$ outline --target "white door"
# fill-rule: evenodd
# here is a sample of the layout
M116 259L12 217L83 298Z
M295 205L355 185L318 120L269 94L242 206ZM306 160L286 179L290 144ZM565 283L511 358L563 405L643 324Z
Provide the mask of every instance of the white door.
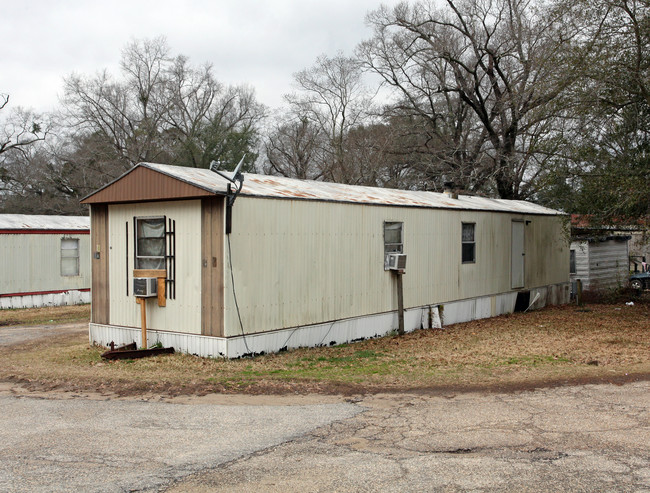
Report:
M512 221L512 232L511 255L511 288L516 289L524 287L524 263L525 259L524 242L524 230L525 226L523 221Z

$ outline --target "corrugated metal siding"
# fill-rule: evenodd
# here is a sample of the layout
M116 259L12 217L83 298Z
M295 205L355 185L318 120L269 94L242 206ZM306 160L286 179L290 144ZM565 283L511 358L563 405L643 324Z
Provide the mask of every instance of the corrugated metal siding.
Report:
M576 273L571 275L571 280L581 279L584 289L590 289L594 290L615 288L626 284L629 273L629 266L628 245L627 241L605 240L607 241L573 241L570 247L576 251Z
M575 274L571 274L571 281L574 282L579 278L583 284L583 289L589 289L589 243L586 241L575 241L571 243L570 249L575 250L576 272Z
M89 234L43 234L39 235L29 234L0 234L0 294L76 289L89 289L91 284L90 271L90 244ZM61 238L74 238L79 239L79 276L60 276Z
M129 283L132 283L134 255L133 216L165 216L176 221L176 299L167 299L166 307L159 307L154 299L147 301L147 326L153 329L166 330L197 334L201 334L201 200L159 202L118 205L109 205L110 299L110 324L140 327L140 306L136 304L131 284L129 287L129 295L126 294L127 273L126 258L126 230L125 223L129 222L129 248L128 263Z
M629 267L628 246L627 241L619 241L609 240L602 242L593 242L589 244L589 284L588 289L603 289L616 288L626 284L629 273Z
M245 331L249 333L316 323L395 310L397 305L394 275L383 270L383 221L400 221L404 222L404 251L408 256L407 271L404 277L404 299L406 308L508 292L510 288L510 256L511 220L515 218L531 220L526 229L526 288L569 281L568 245L562 238L562 223L554 216L534 216L476 211L458 211L332 203L325 205L318 202L240 197L233 210L232 252L236 292ZM461 222L476 222L476 264L461 264ZM233 299L230 272L226 267L225 336L241 334Z

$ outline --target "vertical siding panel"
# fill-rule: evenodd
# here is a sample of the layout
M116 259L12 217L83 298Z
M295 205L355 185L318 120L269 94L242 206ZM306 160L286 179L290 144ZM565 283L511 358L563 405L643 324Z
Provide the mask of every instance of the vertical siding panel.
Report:
M203 199L201 207L201 247L202 253L201 282L201 312L202 316L201 331L202 335L223 336L224 272L224 263L226 259L223 252L224 244L224 198Z
M91 318L92 323L106 324L110 323L110 290L109 267L109 251L108 236L109 232L108 215L108 207L104 204L91 205L91 250L95 255L92 256Z
M211 253L212 233L212 211L211 202L208 198L201 201L201 256L202 260L201 275L201 334L210 336L212 324L212 314L211 305L212 295L211 270L209 266L209 257Z

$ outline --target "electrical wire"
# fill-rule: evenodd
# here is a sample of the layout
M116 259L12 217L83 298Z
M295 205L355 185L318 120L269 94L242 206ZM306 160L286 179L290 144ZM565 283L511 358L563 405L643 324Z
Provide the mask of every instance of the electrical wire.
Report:
M234 272L233 274L232 261L231 247L230 240L230 235L227 235L228 252L230 269L231 275L232 289L235 305L237 312L242 335L245 346L248 354L252 354L247 343L244 331L236 294L235 287Z
M336 322L337 321L333 321L328 330L320 342L317 346L322 346L323 342L327 336L330 332ZM298 327L291 331L291 332L281 347L286 347L290 339L294 334L300 327Z
M319 346L321 346L328 335L336 322L336 321L337 320L333 321L328 330L322 339L319 344Z

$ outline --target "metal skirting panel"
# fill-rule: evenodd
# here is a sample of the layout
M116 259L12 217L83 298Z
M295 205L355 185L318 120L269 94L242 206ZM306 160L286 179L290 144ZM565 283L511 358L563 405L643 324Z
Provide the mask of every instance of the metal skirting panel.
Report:
M515 291L501 294L453 302L442 305L442 322L444 326L483 318L487 318L513 312L517 295Z
M166 347L174 347L177 351L204 357L225 357L227 353L227 342L225 338L202 336L194 334L153 330L147 330L147 337L148 345L152 346L159 343ZM141 344L141 332L139 328L89 323L89 343L104 346L109 346L112 341L117 345L129 344L135 342L139 348Z
M149 346L159 342L166 347L173 347L178 351L205 357L220 357L237 358L245 355L276 352L283 350L304 347L326 346L353 342L385 335L398 328L397 311L347 319L332 322L270 332L223 338L154 330L147 330ZM404 319L406 333L427 327L430 313L434 327L439 327L441 318L443 326L509 313L514 310L517 292L458 301L441 305L429 305L405 310ZM140 328L114 326L91 323L89 327L89 343L108 346L112 340L117 345L135 342L140 345ZM534 308L540 308L547 304L568 303L568 283L531 289L531 297L539 293Z
M36 294L20 296L14 296L0 297L0 309L10 309L33 308L49 306L76 305L90 303L90 291L81 291L73 290L60 293L42 294Z

